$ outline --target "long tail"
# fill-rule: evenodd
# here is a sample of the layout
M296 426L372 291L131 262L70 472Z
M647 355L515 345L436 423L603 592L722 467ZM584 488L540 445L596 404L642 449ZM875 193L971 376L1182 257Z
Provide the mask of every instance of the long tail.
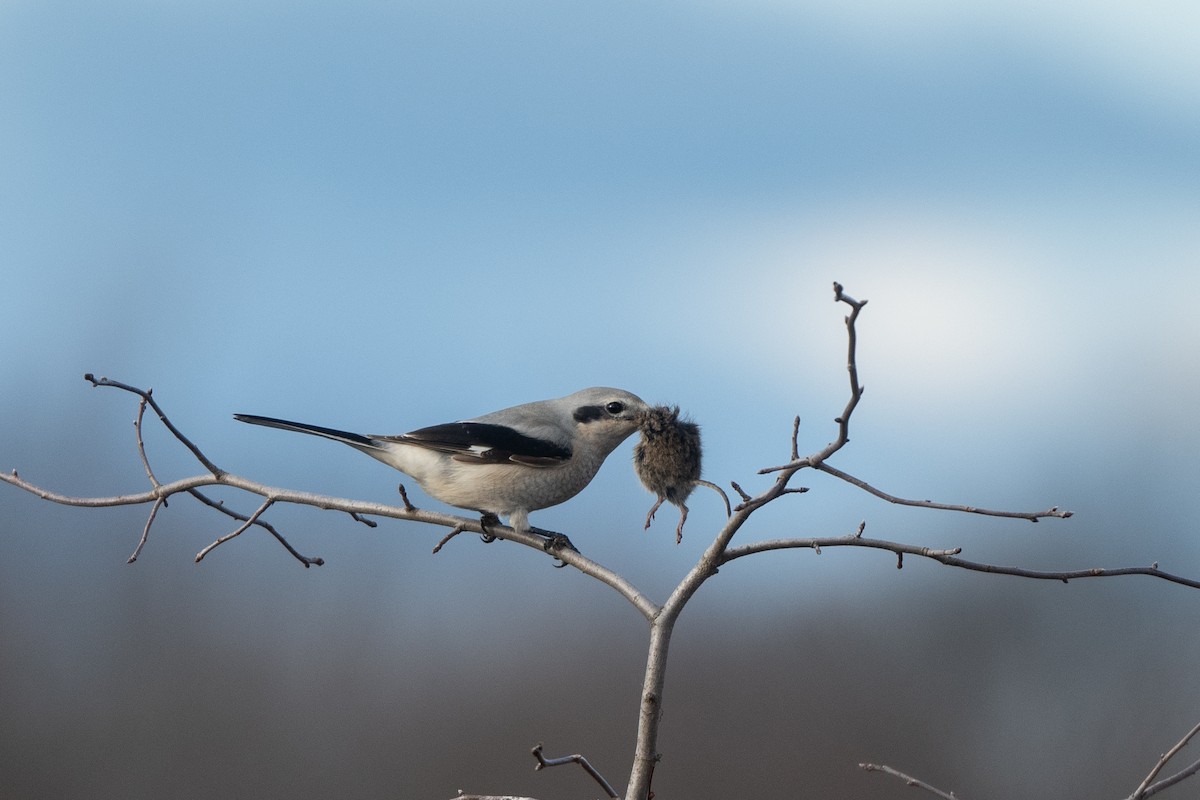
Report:
M729 499L727 495L720 486L709 481L700 479L696 481L696 485L702 485L715 491L720 495L724 502L727 513L727 517L731 517L731 508Z
M357 448L364 448L374 450L380 449L380 443L374 439L355 433L313 425L269 417L243 414L234 414L234 418L241 422L299 432L323 437L344 443Z

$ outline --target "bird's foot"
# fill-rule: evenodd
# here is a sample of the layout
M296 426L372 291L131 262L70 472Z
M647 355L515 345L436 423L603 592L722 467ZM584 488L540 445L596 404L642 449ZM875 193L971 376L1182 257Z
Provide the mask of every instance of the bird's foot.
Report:
M566 549L578 552L579 551L565 534L538 528L531 528L530 532L545 539L543 546L544 550L549 553L553 553L560 550Z
M501 524L498 515L491 513L484 513L480 519L480 524L482 531L481 536L483 543L493 543L498 537L488 531L489 526Z

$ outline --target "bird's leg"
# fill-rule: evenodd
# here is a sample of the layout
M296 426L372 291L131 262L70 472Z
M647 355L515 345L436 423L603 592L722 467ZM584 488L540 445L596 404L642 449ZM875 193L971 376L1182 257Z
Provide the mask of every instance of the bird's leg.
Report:
M688 509L686 505L682 503L678 503L678 505L681 510L681 517L676 531L677 539L677 545L681 543L684 524L688 515Z
M484 543L489 543L494 542L498 537L488 531L488 526L499 524L500 520L497 514L491 512L487 512L481 515L480 524L482 531L481 537Z
M657 511L665 500L666 498L660 495L657 500L650 509L646 518L644 526L644 530L648 530Z

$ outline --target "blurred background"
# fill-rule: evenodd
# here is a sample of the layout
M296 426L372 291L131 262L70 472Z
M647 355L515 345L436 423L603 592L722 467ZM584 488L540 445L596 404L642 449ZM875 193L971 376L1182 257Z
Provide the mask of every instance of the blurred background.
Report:
M365 432L394 433L602 384L682 407L704 427L708 479L764 489L756 469L785 461L795 414L806 453L831 441L846 396L844 306L833 303L832 281L870 302L859 321L862 402L838 466L898 495L1029 511L1060 505L1076 516L1034 524L893 507L822 474L798 476L811 490L764 509L736 540L852 533L942 548L961 546L967 559L1045 569L1149 565L1200 578L1196 482L1200 465L1200 268L1200 15L1191 3L872 2L614 3L8 2L0 6L0 371L0 467L68 495L109 495L146 489L134 442L135 397L84 383L85 371L152 389L169 416L224 469L273 485L393 503L399 475L347 447L234 422L234 411L272 415ZM67 509L0 485L0 796L11 797L452 797L458 790L572 799L600 794L577 768L535 772L528 749L541 740L549 755L582 752L619 787L629 778L646 641L645 621L612 591L525 548L463 536L431 556L443 529L384 520L373 530L333 512L273 507L267 518L324 567L304 569L267 535L251 531L194 565L194 554L232 525L184 496L161 512L139 562L126 566L149 509ZM911 797L899 780L859 772L859 761L883 762L964 797L1124 797L1200 715L1200 592L1138 576L1058 584L970 573L868 550L762 554L727 566L683 614L672 650L654 789L658 797ZM631 439L578 499L533 515L661 601L695 561L724 518L715 495L698 490L681 546L670 507L643 533L650 502L630 468ZM146 445L161 480L197 474L201 469L151 420ZM256 498L212 492L247 514ZM407 484L418 506L443 507Z

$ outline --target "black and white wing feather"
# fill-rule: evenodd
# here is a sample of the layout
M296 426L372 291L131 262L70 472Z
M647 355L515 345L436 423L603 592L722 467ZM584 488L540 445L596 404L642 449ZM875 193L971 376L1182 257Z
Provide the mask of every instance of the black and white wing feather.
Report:
M540 468L557 466L569 460L572 454L570 447L547 439L530 436L508 426L484 422L465 421L436 425L416 430L400 436L372 437L380 441L406 443L449 454L457 461L471 463L503 464L508 463Z

